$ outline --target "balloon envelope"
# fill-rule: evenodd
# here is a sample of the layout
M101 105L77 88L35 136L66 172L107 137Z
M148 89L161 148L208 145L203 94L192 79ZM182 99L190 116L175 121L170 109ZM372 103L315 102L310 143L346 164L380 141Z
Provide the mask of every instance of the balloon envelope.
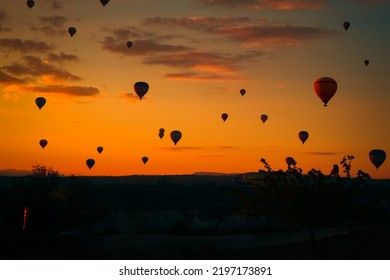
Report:
M139 96L140 100L142 100L142 97L147 93L149 89L149 85L145 82L136 82L134 85L134 89L137 95Z
M263 114L263 116L262 114L260 118L263 123L265 123L267 121L268 117L266 114Z
M303 145L308 138L309 136L309 133L306 131L300 131L298 134L299 139L303 142L302 143Z
M47 145L48 143L49 142L45 139L41 139L39 142L39 143L43 150Z
M367 66L369 64L369 60L364 60L364 64Z
M346 31L347 29L348 31L348 29L350 26L350 22L346 21L343 23L343 26Z
M108 4L109 0L100 0L100 1L103 6L103 7Z
M181 139L182 135L182 133L180 131L176 130L175 130L171 132L170 135L171 138L175 145L176 145L179 140Z
M244 96L246 92L246 90L245 89L241 89L240 92L241 95Z
M28 0L26 4L27 4L27 5L30 9L35 5L35 1L32 0Z
M142 161L145 165L148 161L148 157L142 157Z
M97 150L99 154L103 151L103 147L99 146L98 145Z
M43 97L39 97L35 99L35 102L39 109L40 110L46 103L46 99Z
M68 33L69 33L72 38L73 36L77 31L78 30L74 27L69 27L68 29Z
M221 116L224 122L225 122L228 117L228 114L227 113L223 113Z
M86 162L86 164L90 170L94 165L95 163L95 160L93 159L87 159Z
M369 156L370 160L377 169L382 165L386 158L386 152L380 149L374 149L369 152Z
M127 41L127 47L130 48L131 48L132 44L133 45L132 41Z
M314 89L318 97L324 102L324 106L327 106L327 104L332 97L333 97L337 90L337 83L334 79L327 77L323 77L318 79L314 82Z

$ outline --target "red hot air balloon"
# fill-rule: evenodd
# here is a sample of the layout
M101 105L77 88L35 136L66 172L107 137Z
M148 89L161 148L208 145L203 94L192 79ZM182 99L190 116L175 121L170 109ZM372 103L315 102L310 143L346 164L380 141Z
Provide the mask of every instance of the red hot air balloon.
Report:
M367 67L369 63L369 60L364 60L364 63Z
M243 97L245 95L246 91L245 89L240 89L240 93Z
M103 149L103 147L99 146L98 145L97 150L99 154L102 153Z
M39 142L39 143L43 150L47 145L48 143L49 142L45 139L41 139Z
M72 38L73 36L77 31L78 30L74 27L69 27L68 29L68 33L69 33Z
M260 118L263 123L265 123L267 121L268 117L266 114L262 114Z
M224 122L225 122L228 117L228 114L227 113L223 113L221 116Z
M35 102L39 109L40 110L46 103L46 99L43 97L39 97L35 99Z
M126 43L128 48L131 48L133 44L132 41L127 41L127 43Z
M35 1L31 0L29 0L26 2L27 6L31 9L35 4Z
M337 83L334 79L327 77L323 77L318 79L314 82L314 89L318 97L324 102L324 106L326 107L329 100L333 97L337 90Z
M95 164L95 160L93 159L87 159L86 162L86 164L90 170L91 170L91 169Z
M303 142L302 143L303 145L308 138L309 136L309 133L306 131L300 131L298 134L299 139Z
M380 149L374 149L369 152L369 158L370 160L377 169L382 165L386 158L386 152Z
M145 165L148 161L148 157L144 156L143 158L142 156L142 161Z
M109 0L100 0L100 1L103 6L103 7L108 4Z
M171 132L170 135L171 138L175 145L179 142L178 141L182 138L182 133L179 131L177 130L175 130Z
M149 89L149 85L145 82L136 82L134 85L134 89L137 95L139 96L140 100L142 100L142 97L147 93Z
M343 21L343 26L346 31L347 31L350 26L350 22L346 21L344 23Z

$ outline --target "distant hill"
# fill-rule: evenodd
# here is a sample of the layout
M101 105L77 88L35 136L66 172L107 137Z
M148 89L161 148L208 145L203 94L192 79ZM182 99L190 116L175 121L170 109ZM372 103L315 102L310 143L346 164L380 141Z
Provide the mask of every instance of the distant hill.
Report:
M0 176L23 176L27 175L30 171L28 170L24 170L8 169L3 169L5 170L0 170Z
M227 173L211 172L204 172L200 171L202 172L196 172L191 175L200 176L233 176L240 175L243 173Z

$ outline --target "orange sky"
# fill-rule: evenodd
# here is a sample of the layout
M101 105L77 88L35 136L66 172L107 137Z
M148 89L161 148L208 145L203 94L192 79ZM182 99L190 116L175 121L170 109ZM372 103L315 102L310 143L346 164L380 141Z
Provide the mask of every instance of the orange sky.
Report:
M42 163L53 167L63 174L92 175L165 174L185 174L199 171L222 172L239 172L256 171L261 168L260 158L266 158L274 169L286 169L286 156L293 156L305 173L314 167L328 174L334 163L339 163L344 155L354 155L352 174L361 169L375 178L390 178L390 165L387 159L377 172L368 157L369 151L375 148L390 152L390 134L387 123L390 118L390 87L387 81L390 62L388 51L389 4L384 1L322 1L316 0L276 1L194 0L172 1L126 1L112 0L103 8L98 0L80 1L59 1L37 0L31 10L24 1L8 1L0 7L0 111L2 136L0 140L0 169L30 170L33 164ZM314 91L313 82L320 77L331 77L338 82L338 90L325 109ZM135 94L133 84L144 80L151 88L141 101ZM169 137L171 130L180 130L183 136L176 146ZM40 111L33 102L37 96L44 96L48 102ZM309 131L309 138L303 146L297 134L302 130ZM95 159L96 165L89 171L85 162L89 158ZM69 26L77 27L77 33L71 38L67 32ZM341 25L346 19L352 23L347 32ZM44 150L39 145L39 139L49 140ZM166 129L164 139L157 137L160 128ZM262 113L270 117L264 125L260 119ZM222 112L230 115L224 123L221 117ZM146 155L150 160L145 165L140 159ZM103 145L104 150L100 155L95 149ZM247 92L243 97L239 92L243 87ZM126 46L128 40L133 42L131 49ZM366 58L371 62L367 67L363 62Z

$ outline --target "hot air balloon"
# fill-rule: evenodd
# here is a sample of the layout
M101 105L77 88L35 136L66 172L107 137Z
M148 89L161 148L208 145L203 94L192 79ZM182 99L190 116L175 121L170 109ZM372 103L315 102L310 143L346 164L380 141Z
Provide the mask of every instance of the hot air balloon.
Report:
M102 153L103 149L103 147L99 146L98 145L97 150L99 154Z
M228 117L228 114L227 113L223 113L221 116L224 122L225 122Z
M180 131L176 130L175 130L171 132L170 135L171 138L175 145L176 145L179 140L181 139L182 135L182 133Z
M68 33L69 33L72 38L73 36L77 31L78 30L74 27L69 27L68 29Z
M165 133L165 129L164 128L160 128L159 130L159 134L158 134L161 140L163 138Z
M43 150L47 145L48 143L49 142L45 139L41 139L39 142L39 143Z
M103 6L103 7L108 4L109 0L100 0L100 1Z
M145 165L148 161L148 157L144 156L143 158L142 156L142 161Z
M327 77L323 77L318 79L314 82L314 89L318 97L324 102L324 106L326 107L329 100L333 97L337 90L337 83L334 79Z
M95 164L95 160L93 159L87 159L86 162L86 164L90 170L91 170L91 169L94 165Z
M296 165L296 160L295 162L294 158L290 157L286 157L285 162L286 160L287 165L290 167L292 165Z
M263 123L265 123L267 121L268 117L266 114L262 114L260 118Z
M346 31L347 29L348 31L348 29L350 26L350 22L346 21L343 23L343 26Z
M308 138L309 136L309 133L306 131L300 131L298 134L299 139L303 142L302 143L303 145Z
M380 149L374 149L369 152L369 156L370 160L377 169L382 165L386 158L386 152Z
M245 89L240 89L240 93L243 97L245 95L246 91Z
M364 60L364 64L367 66L369 64L369 60Z
M139 96L140 100L142 100L142 97L147 93L149 89L149 85L145 82L136 82L134 85L134 89L137 95Z
M127 41L127 47L130 48L131 48L132 44L133 45L132 41Z
M39 97L35 99L35 102L39 109L40 110L46 103L46 99L43 97Z
M35 1L31 0L29 0L26 2L27 6L31 9L35 4Z

